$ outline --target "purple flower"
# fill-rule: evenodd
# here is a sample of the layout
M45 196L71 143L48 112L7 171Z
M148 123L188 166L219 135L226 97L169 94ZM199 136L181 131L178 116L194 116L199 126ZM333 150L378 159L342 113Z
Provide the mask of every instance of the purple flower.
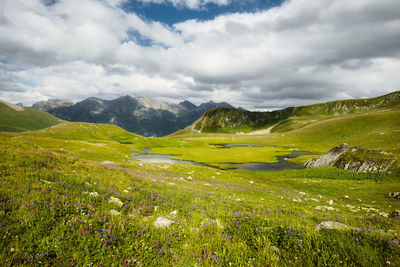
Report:
M356 242L359 242L359 238L357 236L355 239Z

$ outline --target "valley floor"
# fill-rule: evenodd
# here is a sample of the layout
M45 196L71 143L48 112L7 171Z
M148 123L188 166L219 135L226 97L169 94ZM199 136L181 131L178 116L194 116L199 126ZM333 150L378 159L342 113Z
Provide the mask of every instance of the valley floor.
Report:
M179 155L183 159L218 165L222 162L271 162L291 149L277 149L254 147L219 149L211 144L232 143L255 143L287 145L292 148L308 149L316 154L327 149L328 145L313 146L295 141L295 136L290 137L283 143L278 141L278 137L225 135L190 135L162 138L142 138L113 126L78 123L65 123L40 131L16 134L0 132L0 255L4 265L71 265L108 266L112 265L131 266L266 266L287 265L310 266L365 266L400 265L400 219L400 199L391 193L400 192L399 177L393 174L357 174L330 168L322 168L273 172L256 172L233 170L224 171L206 167L176 164L145 163L132 159L129 154L153 146L154 153ZM312 156L305 155L296 162L303 163ZM332 226L341 229L320 229Z

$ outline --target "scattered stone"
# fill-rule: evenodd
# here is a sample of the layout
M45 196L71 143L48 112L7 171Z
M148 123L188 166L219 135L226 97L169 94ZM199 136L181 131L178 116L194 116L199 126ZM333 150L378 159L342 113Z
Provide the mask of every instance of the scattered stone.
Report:
M390 192L389 195L389 197L392 197L396 199L400 199L400 192Z
M341 230L345 230L350 229L350 227L344 224L338 222L332 221L324 221L319 224L315 226L315 230L319 231L323 229L328 229Z
M302 200L298 198L294 198L293 201L294 202L302 202Z
M216 225L219 229L223 229L224 227L221 223L219 219L212 220L207 218L201 223L205 224L204 223L211 225L212 223L212 225Z
M120 214L121 213L113 209L111 209L110 212L111 215L114 216L119 216Z
M207 186L213 186L211 184L205 183L202 185Z
M237 198L236 201L241 201L241 199L239 198Z
M255 182L253 181L249 181L250 184L253 184Z
M306 195L306 193L304 192L299 192L300 195Z
M175 210L173 211L168 215L175 217L177 216L178 212L179 211Z
M189 176L185 179L189 180L193 180L194 179L190 176Z
M123 206L123 202L119 199L118 198L110 197L109 201L107 202L115 204L119 207L122 207Z
M315 202L320 202L318 201L320 200L313 198L308 199Z
M326 202L330 205L333 205L333 200L330 200Z
M175 223L173 221L168 219L161 216L156 219L156 221L152 224L157 228L168 228L171 224Z
M317 195L318 198L322 199L322 196L321 195Z
M211 176L211 178L216 179L216 177L215 176Z
M92 196L97 197L100 195L96 192L90 192L89 195Z
M335 210L335 208L328 206L319 206L315 207L315 209L323 211L331 211Z
M350 197L347 195L345 195L344 198L348 199Z
M388 218L389 216L389 214L385 212L380 212L379 215L383 217Z
M130 192L126 189L121 192L125 193L129 193Z

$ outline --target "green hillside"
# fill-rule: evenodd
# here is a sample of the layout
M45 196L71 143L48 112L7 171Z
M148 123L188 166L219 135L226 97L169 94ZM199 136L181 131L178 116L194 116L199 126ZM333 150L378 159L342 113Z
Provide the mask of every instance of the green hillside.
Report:
M61 266L70 265L89 266L251 266L370 266L399 265L400 203L396 192L400 192L399 172L375 173L357 173L330 167L294 170L266 171L224 170L194 165L144 162L128 156L134 152L140 152L145 148L152 148L150 154L174 154L175 158L194 161L216 167L229 168L234 164L255 162L266 163L276 162L278 156L288 155L293 150L305 150L313 153L290 160L304 165L307 159L326 152L333 147L345 142L362 148L384 150L392 156L400 157L400 110L392 104L367 104L368 108L353 108L346 100L338 106L327 104L309 106L296 116L270 115L269 119L280 119L269 134L199 133L188 129L164 138L148 138L130 133L114 125L65 122L41 130L18 133L0 132L0 237L0 256L6 265ZM225 148L220 144L261 144L266 146L244 146ZM320 229L333 223L337 229ZM167 226L160 227L160 221L167 222Z
M29 130L36 130L45 128L51 126L55 125L61 122L58 118L48 113L42 111L38 111L30 108L15 107L15 105L10 104L0 100L0 131L17 132L21 132Z
M272 127L271 132L285 132L297 129L313 123L334 117L338 117L369 112L381 112L389 110L399 110L400 106L400 90L383 96L367 99L344 100L291 108L269 112L255 112L238 110L220 109L211 110L207 112L190 127L193 131L206 133L207 132L233 133L240 132L250 132L256 130Z

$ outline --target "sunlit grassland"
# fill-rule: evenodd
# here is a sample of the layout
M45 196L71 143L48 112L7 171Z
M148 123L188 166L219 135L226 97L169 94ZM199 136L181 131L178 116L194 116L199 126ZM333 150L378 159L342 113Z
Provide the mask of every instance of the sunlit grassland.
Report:
M399 243L400 225L398 216L391 216L395 210L400 210L400 201L388 196L390 192L400 192L400 178L390 174L357 174L331 168L324 168L277 172L223 171L211 168L179 164L154 164L140 162L129 157L130 153L153 147L152 153L178 154L181 158L204 162L253 162L258 159L263 162L274 161L276 156L291 152L287 149L272 147L255 147L219 148L212 144L231 143L263 144L322 153L343 142L375 149L384 149L398 155L399 143L397 112L331 119L308 125L293 131L260 136L217 134L189 134L164 138L146 138L126 132L115 126L83 123L66 123L39 131L24 133L0 133L0 255L5 265L72 265L107 266L113 265L178 266L257 266L296 265L300 266L323 265L379 266L387 264L400 265L400 248ZM336 221L350 226L348 230L315 230L315 226L323 221ZM153 223L161 216L174 222L167 228L156 228ZM118 198L124 203L121 207L109 202L110 197ZM317 208L322 206L334 208L326 211Z
M60 120L56 117L48 113L28 108L24 108L22 111L18 111L11 108L4 103L0 101L0 131L20 132L30 130L35 130L40 129L54 125L60 123Z

